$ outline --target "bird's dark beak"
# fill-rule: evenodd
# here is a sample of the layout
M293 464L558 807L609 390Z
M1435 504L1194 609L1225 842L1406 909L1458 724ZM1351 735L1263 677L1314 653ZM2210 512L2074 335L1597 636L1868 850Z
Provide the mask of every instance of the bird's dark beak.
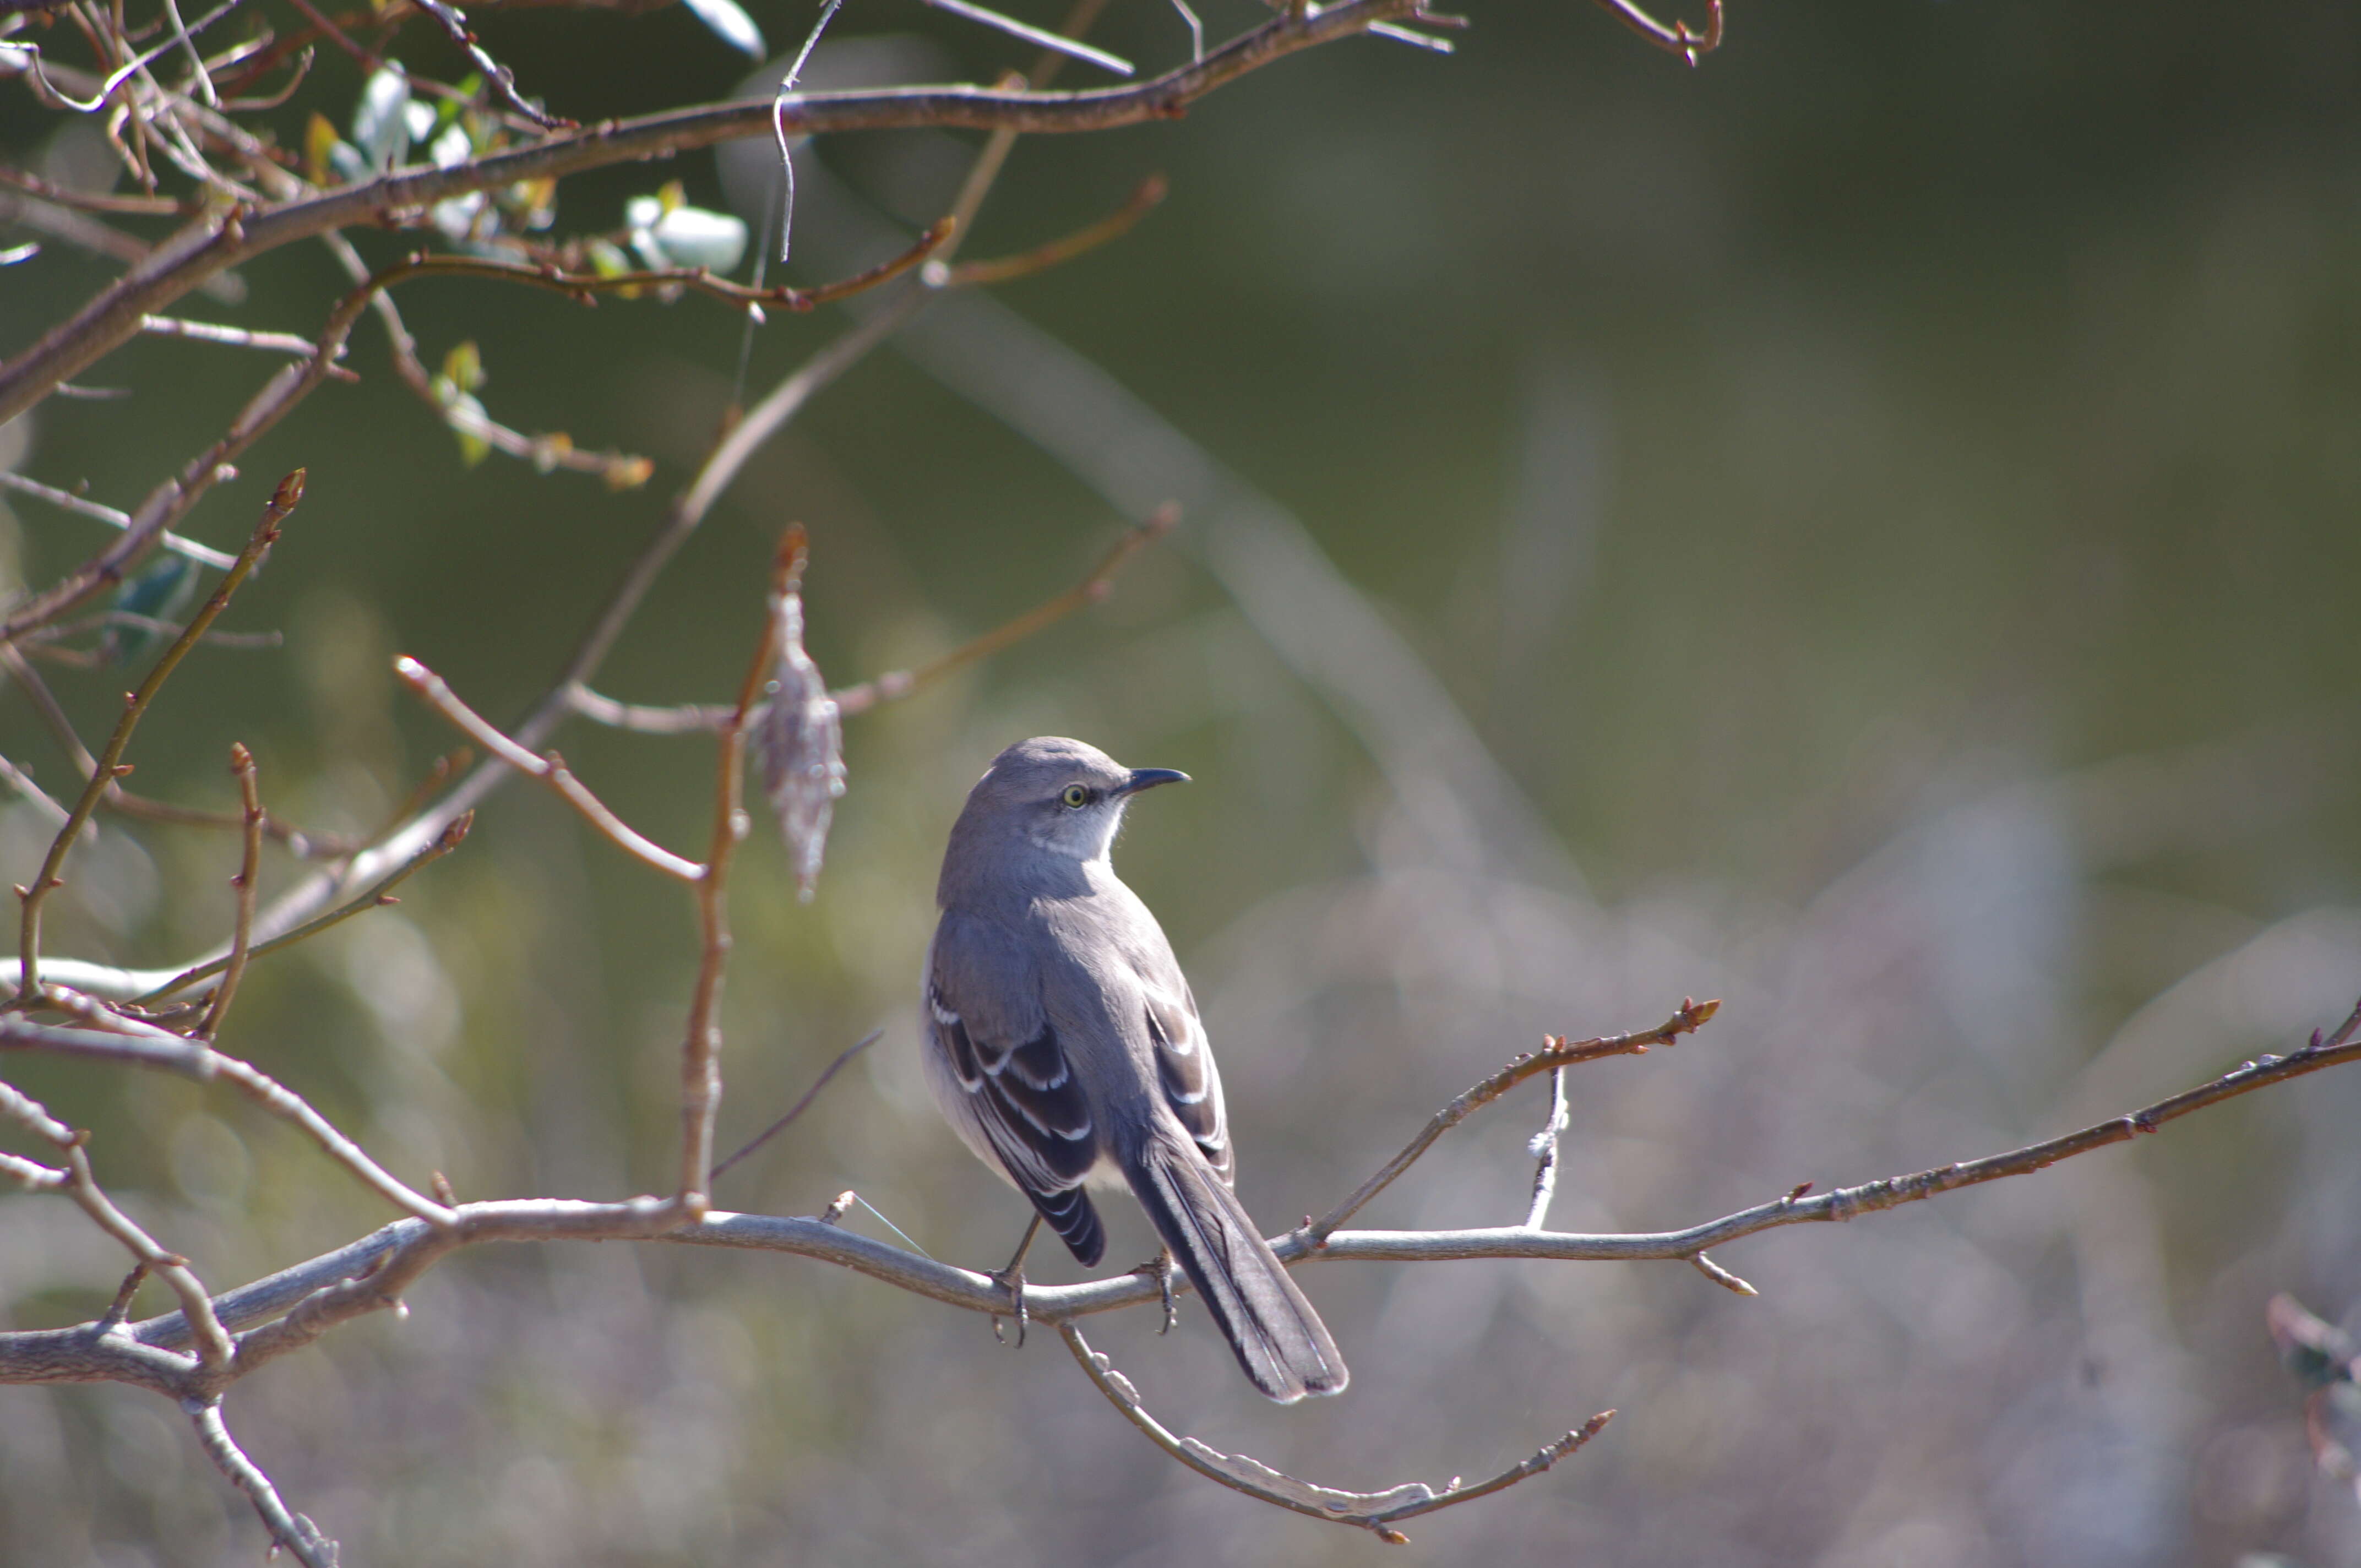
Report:
M1186 773L1167 769L1142 769L1130 772L1125 781L1114 793L1119 796L1126 796L1159 785L1176 782L1191 782Z

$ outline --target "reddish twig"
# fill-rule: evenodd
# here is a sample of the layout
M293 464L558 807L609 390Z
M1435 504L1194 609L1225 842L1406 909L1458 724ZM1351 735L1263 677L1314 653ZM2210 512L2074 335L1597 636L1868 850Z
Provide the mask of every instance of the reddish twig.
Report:
M207 1042L217 1038L223 1019L247 967L256 902L264 817L258 792L256 765L250 751L241 743L232 745L232 769L238 781L243 806L244 850L240 871L233 880L236 896L233 938L222 975L203 1020L194 1033Z
M846 279L807 289L782 285L758 289L717 277L708 269L663 269L609 274L568 272L553 265L535 267L461 255L419 253L377 274L371 282L378 289L419 277L473 278L520 283L547 289L588 304L597 294L678 288L743 307L775 306L800 313L868 291L922 264L950 240L955 227L951 219L940 219L905 251L884 262Z
M1086 606L1103 600L1112 590L1114 580L1139 552L1176 526L1180 514L1177 503L1164 507L1126 533L1077 586L915 670L890 671L873 679L830 693L841 716L851 716L906 696L951 671L1002 651L1038 633ZM669 735L715 732L733 710L719 705L645 706L621 703L580 685L568 689L567 701L573 711L598 723L642 733Z
M1724 32L1723 0L1708 0L1708 15L1705 32L1695 32L1685 20L1676 20L1669 26L1659 21L1631 0L1598 0L1634 33L1653 45L1682 57L1694 68L1702 57L1720 48Z
M655 844L625 824L574 775L555 751L536 756L467 707L441 677L416 660L404 655L394 660L394 674L455 726L506 766L546 784L604 837L643 863L677 880L694 883L701 879L704 868Z
M1121 537L1088 576L1075 587L994 630L912 671L895 671L833 695L841 715L850 716L906 695L966 664L997 653L1107 596L1115 576L1139 552L1171 530L1180 519L1178 502L1167 504Z
M688 1015L682 1060L683 1142L678 1185L680 1204L691 1214L703 1214L713 1166L713 1141L721 1096L719 1004L731 939L728 926L727 875L732 856L749 829L742 804L745 734L764 683L776 662L791 597L797 591L807 556L804 529L796 523L785 531L774 558L762 639L748 664L732 714L719 730L713 826L707 861L699 872L697 900L701 943L698 970Z
M964 263L946 269L940 281L945 286L988 286L1022 279L1060 265L1124 236L1166 198L1169 187L1161 174L1144 179L1120 210L1062 238L1012 257Z

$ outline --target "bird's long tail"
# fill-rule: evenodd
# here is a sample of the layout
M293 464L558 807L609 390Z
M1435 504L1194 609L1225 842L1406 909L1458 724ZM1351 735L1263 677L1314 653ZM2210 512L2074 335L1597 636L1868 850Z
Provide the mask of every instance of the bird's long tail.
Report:
M1193 1146L1160 1130L1150 1134L1135 1157L1125 1161L1131 1187L1161 1237L1201 1295L1248 1377L1264 1395L1282 1404L1344 1390L1350 1376L1336 1345L1316 1312L1266 1243L1238 1201Z

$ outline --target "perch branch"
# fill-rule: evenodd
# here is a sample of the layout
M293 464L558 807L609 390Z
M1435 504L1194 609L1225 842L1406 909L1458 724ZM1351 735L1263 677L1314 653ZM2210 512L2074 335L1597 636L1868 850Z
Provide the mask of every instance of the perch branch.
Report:
M238 1331L302 1310L298 1327L276 1332L309 1342L332 1323L393 1303L401 1289L456 1247L478 1242L652 1239L804 1256L844 1267L941 1303L988 1316L1006 1310L1006 1288L989 1275L941 1263L845 1230L824 1220L708 1212L701 1219L686 1220L671 1199L643 1198L618 1204L550 1199L493 1201L457 1205L446 1228L411 1218L215 1299L213 1309L225 1326ZM1795 1223L1843 1221L1980 1181L2018 1175L2133 1137L2133 1126L2155 1127L2236 1096L2361 1058L2361 1008L2335 1034L2284 1057L2263 1058L2146 1109L2048 1142L1975 1161L1806 1199L1799 1191L1679 1232L1587 1235L1519 1228L1420 1232L1336 1231L1317 1242L1301 1229L1271 1243L1281 1260L1427 1262L1461 1259L1684 1260L1738 1237ZM118 1377L122 1358L97 1361L71 1337L83 1330L0 1334L0 1382L70 1381ZM1073 1285L1028 1285L1027 1310L1035 1320L1052 1322L1161 1300L1157 1281L1132 1272ZM174 1350L192 1343L185 1313L174 1312L131 1326L126 1332L138 1344ZM257 1329L241 1341L239 1365L252 1357Z

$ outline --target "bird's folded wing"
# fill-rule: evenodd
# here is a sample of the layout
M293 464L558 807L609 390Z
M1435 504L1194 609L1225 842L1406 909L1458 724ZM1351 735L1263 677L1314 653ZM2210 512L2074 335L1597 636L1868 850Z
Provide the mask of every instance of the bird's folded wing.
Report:
M1077 1189L1099 1155L1087 1098L1040 1003L1038 976L1016 942L996 942L990 928L947 917L938 934L927 996L928 1025L993 1148L1010 1175L1063 1235L1058 1198Z
M1153 1046L1159 1087L1166 1102L1224 1183L1233 1179L1234 1152L1227 1137L1222 1085L1205 1033L1185 981L1180 981L1177 998L1150 988L1147 993L1147 1025Z

